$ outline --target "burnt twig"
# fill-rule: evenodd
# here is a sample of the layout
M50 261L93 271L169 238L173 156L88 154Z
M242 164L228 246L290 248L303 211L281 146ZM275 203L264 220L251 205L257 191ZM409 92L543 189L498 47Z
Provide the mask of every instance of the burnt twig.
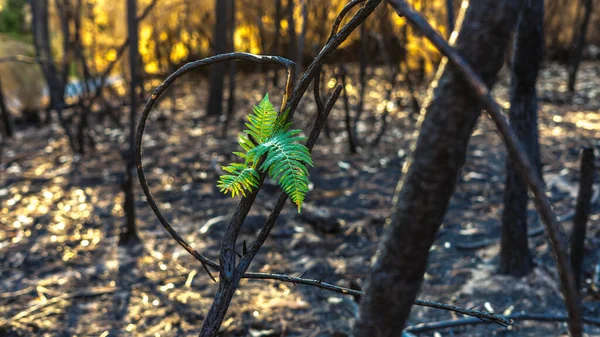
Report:
M448 320L436 322L422 323L409 326L405 330L415 333L422 333L437 330L458 327L468 325L478 325L492 323L488 321L473 317L464 318L453 320ZM570 318L566 315L537 314L527 313L516 313L500 317L502 317L514 321L531 321L554 322L568 322ZM600 326L600 319L591 317L583 317L582 319L584 323L597 326Z

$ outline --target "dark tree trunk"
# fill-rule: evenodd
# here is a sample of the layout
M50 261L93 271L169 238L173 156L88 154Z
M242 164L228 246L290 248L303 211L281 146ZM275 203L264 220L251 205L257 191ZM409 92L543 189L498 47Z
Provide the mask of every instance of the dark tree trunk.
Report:
M63 60L62 64L64 68L59 72L55 65L53 56L51 51L50 40L48 5L48 0L29 0L32 16L32 32L34 45L37 58L43 61L40 64L47 84L50 97L50 103L47 109L47 116L46 121L50 123L50 111L55 110L73 151L77 150L76 149L74 138L67 122L63 116L63 111L65 104L64 97L67 75L68 58L70 53L69 48L70 43L69 22L69 18L66 12L58 8L58 11L61 15L61 27L63 35ZM57 1L57 7L65 5Z
M400 335L420 288L426 268L429 251L444 217L461 168L465 161L468 142L481 112L477 97L469 88L459 71L444 61L441 66L443 70L441 77L432 82L437 86L432 88L431 97L426 113L422 118L419 136L415 147L403 171L404 175L398 186L391 220L377 254L371 277L366 286L366 294L362 300L359 317L353 331L353 337L377 336L382 337L395 337ZM504 53L523 3L519 0L480 0L471 2L455 46L457 50L490 87L496 82L497 74L503 63Z
M572 53L570 59L570 63L568 79L568 90L573 93L575 90L576 79L579 66L582 57L583 49L585 45L585 40L590 20L590 17L592 12L593 0L581 0L584 5L584 17L578 32L576 35L577 37L573 44Z
M300 74L302 73L302 69L304 49L308 24L307 22L308 18L308 0L302 0L301 5L302 17L302 21L301 32L298 40L296 52L296 73L295 77L296 79L300 78Z
M225 64L220 63L212 66L210 76L210 88L207 109L207 115L218 116L222 115L223 107L224 77L225 77ZM223 0L215 0L215 13L216 19L214 29L213 39L214 55L226 53L227 47L227 1Z
M223 128L221 133L223 138L225 138L232 118L233 118L235 105L235 93L236 85L235 87L236 64L235 62L231 62L229 70L229 94L228 98L227 111L225 120L223 124ZM230 8L229 29L228 27L229 35L229 45L228 49L232 52L236 51L235 50L234 39L236 23L235 20L235 0L230 0Z
M294 0L288 0L287 17L288 24L288 28L287 32L289 40L289 47L287 55L290 60L294 59L297 53L297 36L295 28L295 19L294 15L295 7Z
M581 284L582 269L584 254L586 230L588 219L591 209L591 202L593 191L594 173L595 169L594 156L594 148L584 148L581 153L580 175L579 184L579 191L577 199L574 221L574 226L571 241L570 253L571 257L571 263L577 287Z
M343 100L345 112L345 126L348 137L348 144L350 153L353 154L357 153L357 141L354 133L352 127L352 121L350 105L348 96L346 88L346 78L347 72L343 65L340 65L340 72L339 77L342 85L344 89L343 92Z
M89 115L91 107L91 102L89 102L91 91L89 85L91 82L92 78L85 58L83 45L81 41L81 26L82 4L82 0L77 0L74 15L75 28L74 33L74 46L76 59L81 65L82 78L84 91L79 98L80 118L77 132L78 152L83 155L85 152L85 140L91 138L89 128ZM90 141L90 147L92 145Z
M378 46L378 50L381 54L385 65L389 73L389 85L386 91L385 102L390 102L392 98L392 94L394 91L398 69L391 61L389 54L386 49L384 41L381 35L376 35L375 38ZM390 110L387 103L381 118L381 122L379 130L370 145L373 146L377 146L382 138L386 130L387 126L387 121Z
M448 36L450 36L454 29L455 22L453 0L446 0L446 4L448 31Z
M511 92L511 107L509 113L509 118L511 125L524 146L530 158L540 174L538 131L537 120L537 103L536 84L538 73L543 56L543 46L544 42L543 27L544 0L530 0L520 14L513 48ZM502 216L502 229L500 263L500 273L520 277L528 274L534 269L533 260L528 245L527 225L528 191L526 184L518 172L511 159L507 156L506 171L506 180L504 194L504 206Z
M407 42L408 38L407 26L405 25L402 30L402 38L399 42L401 49L401 57L399 65L399 72L403 74L407 88L411 97L411 103L412 109L411 116L416 116L420 114L421 108L420 104L416 96L415 91L415 86L411 78L410 73L411 73L408 62L406 47ZM404 72L402 66L404 63Z
M275 8L276 10L274 24L275 22L275 34L271 50L271 55L279 55L279 44L281 32L282 6L282 0L275 0ZM273 79L273 86L278 87L279 78L278 74L280 69L275 68Z
M137 105L137 94L136 90L140 84L139 77L138 67L139 53L139 43L137 13L137 0L127 0L127 25L130 44L129 53L129 62L131 79L129 85L130 106L128 148L126 159L126 167L125 178L123 184L123 188L125 196L124 206L126 222L125 226L120 234L119 245L137 245L140 241L136 227L135 196L133 184L136 174L134 164L134 157L133 153L134 149Z
M364 101L366 88L366 84L368 56L368 36L366 23L360 26L360 42L361 46L359 56L359 83L360 87L359 96L358 102L356 106L355 118L353 124L352 132L354 133L354 138L358 143L358 125L362 116L364 107Z
M3 125L3 128L4 134L7 138L11 138L14 136L14 132L11 117L6 105L2 87L1 77L0 79L0 113Z

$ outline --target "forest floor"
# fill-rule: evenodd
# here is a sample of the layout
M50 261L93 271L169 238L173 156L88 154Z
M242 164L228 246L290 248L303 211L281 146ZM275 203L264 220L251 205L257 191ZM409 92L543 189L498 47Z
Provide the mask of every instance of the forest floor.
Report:
M196 336L217 287L196 261L181 248L159 224L138 187L136 209L144 249L137 255L117 246L118 228L124 224L121 188L124 166L119 145L124 138L123 132L107 121L95 123L97 148L83 156L72 156L64 135L57 126L21 129L15 139L4 143L0 172L0 336ZM416 122L403 96L392 109L389 128L378 147L363 146L359 154L349 155L343 124L343 106L341 98L332 112L332 138L321 137L313 153L315 167L310 170L312 186L301 214L291 204L285 208L271 236L251 266L251 271L287 273L350 287L363 286L392 204L392 197L415 134ZM469 145L468 157L446 217L435 241L420 298L507 313L563 314L565 310L559 292L559 283L548 241L542 233L529 238L537 267L531 275L518 279L497 274L505 149L491 121L483 115ZM222 166L233 160L231 152L237 149L236 134L243 128L243 117L262 96L254 77L238 81L237 116L225 139L220 138L219 123L193 107L171 115L167 102L154 111L144 141L144 162L151 189L168 220L199 251L216 260L224 228L238 201L220 193L215 186ZM573 210L578 187L579 151L583 146L600 145L600 63L584 63L576 95L570 99L565 89L566 73L562 67L549 63L542 72L540 83L540 128L544 177L556 213L561 217ZM222 328L222 336L347 336L358 307L353 298L306 286L270 281L242 281ZM507 328L489 324L425 332L419 336L567 336L565 323L524 321ZM600 284L593 284L594 269L600 262L600 202L595 202L589 224L582 295L586 316L600 317ZM383 70L377 69L369 82L364 118L358 130L363 144L373 136L383 103ZM275 184L267 182L243 227L239 242L254 238L280 193ZM453 313L415 306L409 324L458 318ZM299 109L296 126L307 130L316 112L312 97L306 96ZM193 87L194 94L177 94L177 107L192 107L205 100L199 88ZM504 73L494 94L502 102L507 101L508 74ZM532 231L541 226L532 207L530 214ZM586 326L588 336L600 336L600 327ZM568 234L572 221L565 221L562 228ZM281 96L273 90L271 97L274 102ZM422 102L426 89L421 87L419 96ZM596 189L600 188L600 175L596 174Z

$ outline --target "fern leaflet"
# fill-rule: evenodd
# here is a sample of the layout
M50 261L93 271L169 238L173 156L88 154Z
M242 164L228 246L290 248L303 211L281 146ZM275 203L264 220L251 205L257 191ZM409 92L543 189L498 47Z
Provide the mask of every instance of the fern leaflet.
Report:
M245 131L253 137L258 143L262 143L272 136L275 130L275 123L277 119L277 112L269 100L267 93L264 98L253 109L254 114L247 115L250 123L244 124L250 129Z
M233 163L228 166L224 166L222 169L232 174L221 176L217 186L223 193L231 192L232 196L240 195L246 196L245 191L250 191L259 184L260 177L254 168L248 167L244 164L237 163Z
M267 154L267 158L260 168L261 171L266 171L272 179L277 180L282 189L288 194L290 198L298 207L298 212L300 212L305 196L308 191L309 180L308 179L308 171L305 165L314 165L307 148L303 145L296 142L304 141L306 137L299 137L300 130L292 130L285 132L281 131L277 133L267 141L259 145L247 153L247 157L256 163L263 155Z

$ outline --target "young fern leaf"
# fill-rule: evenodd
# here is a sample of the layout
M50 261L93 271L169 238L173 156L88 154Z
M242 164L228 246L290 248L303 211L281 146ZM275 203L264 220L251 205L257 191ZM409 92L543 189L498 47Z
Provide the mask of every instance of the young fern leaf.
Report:
M278 114L274 107L268 99L268 94L266 94L264 98L260 101L258 105L253 108L253 113L248 116L249 123L244 124L250 129L245 131L254 138L258 143L262 143L272 136L275 130L275 126Z
M300 211L307 192L309 183L307 165L313 165L308 149L304 145L297 143L307 138L296 136L302 131L298 130L292 130L290 131L280 131L268 140L248 152L247 157L256 162L264 155L267 155L265 162L261 165L260 170L268 172L269 176L278 182L281 187L298 207L298 213Z
M250 192L253 188L258 187L260 177L258 173L255 169L244 164L236 163L232 163L231 165L222 167L224 168L222 169L232 174L221 176L217 186L219 187L221 192L226 193L231 192L232 198L240 194L246 197L246 191Z
M239 136L238 142L245 152L233 152L237 156L244 159L244 163L235 163L222 168L231 174L221 176L217 186L226 194L231 191L232 196L241 195L246 196L246 191L251 191L259 185L260 176L257 170L268 173L271 178L277 181L284 191L297 206L300 213L307 192L309 183L307 165L313 165L308 148L299 143L307 138L298 136L301 130L289 130L292 124L288 120L289 109L279 115L269 100L267 93L248 117L247 130ZM267 157L261 166L257 167L263 155Z

